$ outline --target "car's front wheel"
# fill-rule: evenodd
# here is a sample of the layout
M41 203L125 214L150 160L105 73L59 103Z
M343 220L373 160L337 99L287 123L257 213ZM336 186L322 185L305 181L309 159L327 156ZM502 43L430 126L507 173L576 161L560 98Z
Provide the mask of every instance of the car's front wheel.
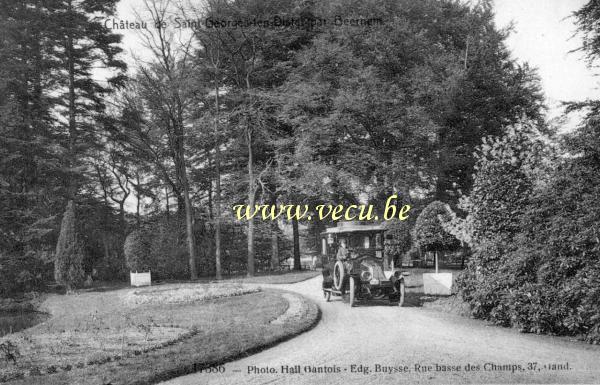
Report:
M399 293L399 298L398 305L399 307L403 306L404 301L405 297L405 284L403 279L397 284L399 285L398 289Z
M344 275L345 271L343 262L338 260L336 262L334 266L333 277L333 285L336 290L342 290Z

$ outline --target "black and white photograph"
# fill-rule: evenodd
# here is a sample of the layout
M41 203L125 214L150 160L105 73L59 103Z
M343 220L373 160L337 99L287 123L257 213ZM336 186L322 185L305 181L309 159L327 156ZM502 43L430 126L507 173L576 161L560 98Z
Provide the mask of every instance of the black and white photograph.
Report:
M600 384L600 0L0 0L0 385L216 385L533 384Z

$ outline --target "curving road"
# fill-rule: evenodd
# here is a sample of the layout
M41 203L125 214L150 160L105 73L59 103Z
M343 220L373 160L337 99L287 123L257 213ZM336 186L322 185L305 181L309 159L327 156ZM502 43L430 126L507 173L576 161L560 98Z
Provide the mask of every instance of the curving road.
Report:
M424 383L600 383L600 347L555 337L521 334L514 330L490 326L483 322L416 307L393 307L384 303L363 305L353 308L336 296L329 304L324 302L320 288L321 276L295 284L273 286L302 294L318 303L322 311L322 320L313 330L258 354L224 365L224 374L198 373L177 378L163 384L375 384ZM257 373L268 369L275 373ZM293 372L297 367L301 373Z

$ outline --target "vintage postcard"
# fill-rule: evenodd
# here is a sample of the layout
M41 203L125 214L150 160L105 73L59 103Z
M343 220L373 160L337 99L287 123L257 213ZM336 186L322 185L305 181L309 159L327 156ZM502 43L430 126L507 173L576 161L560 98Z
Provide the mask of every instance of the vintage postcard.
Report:
M600 383L600 81L600 1L589 0L1 0L0 5L0 384L86 385L169 384L451 384Z

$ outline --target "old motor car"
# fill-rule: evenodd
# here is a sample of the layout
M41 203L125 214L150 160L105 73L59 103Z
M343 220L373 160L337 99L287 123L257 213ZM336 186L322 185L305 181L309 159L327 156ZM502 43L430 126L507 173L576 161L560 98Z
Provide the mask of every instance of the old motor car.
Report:
M341 297L348 296L350 305L353 306L359 301L375 299L388 299L390 303L401 306L404 302L405 290L404 274L400 269L395 267L393 259L386 256L384 250L384 226L380 224L363 224L356 222L338 222L337 227L327 228L321 235L321 256L323 264L323 281L322 286L325 299L329 302L332 295Z

